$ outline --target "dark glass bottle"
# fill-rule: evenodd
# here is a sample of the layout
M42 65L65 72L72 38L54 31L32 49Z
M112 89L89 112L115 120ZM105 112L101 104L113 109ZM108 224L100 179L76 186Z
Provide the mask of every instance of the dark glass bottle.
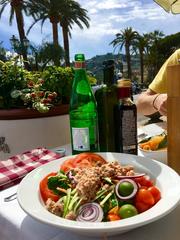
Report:
M85 58L83 54L75 54L75 74L72 89L72 93L70 103L70 112L69 110L70 122L71 139L72 147L72 154L76 154L88 151L94 152L99 150L98 139L98 128L97 107L96 102L91 87L87 78L85 66Z
M115 136L115 140L116 152L126 153L130 154L134 154L137 155L137 110L136 106L131 99L131 82L126 80L119 80L118 83L117 93L119 101L115 106L114 111L114 116Z
M113 60L103 61L104 84L103 87L99 89L95 92L95 96L97 103L98 116L99 128L99 141L100 151L103 152L113 152L115 151L114 132L114 127L113 112L114 106L117 102L116 86L114 83L114 62Z

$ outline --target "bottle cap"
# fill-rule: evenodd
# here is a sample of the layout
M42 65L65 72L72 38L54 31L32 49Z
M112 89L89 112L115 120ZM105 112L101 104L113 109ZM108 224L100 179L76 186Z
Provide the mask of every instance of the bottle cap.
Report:
M85 57L84 54L75 54L75 61L85 61Z
M125 78L118 80L117 82L117 86L120 87L131 87L131 80L129 79L123 79Z
M74 64L75 69L85 69L85 58L84 54L75 54L75 66Z

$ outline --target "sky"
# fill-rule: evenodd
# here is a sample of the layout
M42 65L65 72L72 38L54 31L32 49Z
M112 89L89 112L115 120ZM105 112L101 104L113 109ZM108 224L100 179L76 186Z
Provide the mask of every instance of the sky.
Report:
M174 34L180 31L180 14L175 15L166 12L152 0L93 0L89 1L85 0L75 0L80 3L82 7L88 10L88 15L90 19L90 27L88 30L85 26L83 30L79 29L75 24L72 31L72 37L70 40L70 56L72 60L75 53L84 53L87 59L95 56L113 52L113 47L109 43L114 39L116 34L128 27L131 27L141 34L151 32L155 30L160 30L166 35ZM9 24L9 7L6 7L0 20L0 41L3 41L3 46L10 50L10 45L9 40L13 34L18 38L18 35L15 18L11 27ZM52 41L52 28L50 23L46 21L41 33L40 24L35 25L27 37L32 42L36 45L40 45L44 41ZM25 17L25 29L27 30L33 19ZM59 27L59 42L63 46L61 29Z

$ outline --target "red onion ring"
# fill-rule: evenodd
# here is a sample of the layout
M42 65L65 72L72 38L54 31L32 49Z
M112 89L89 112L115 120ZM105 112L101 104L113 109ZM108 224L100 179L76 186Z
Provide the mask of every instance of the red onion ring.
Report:
M122 179L116 184L115 188L115 192L118 198L122 200L128 200L133 198L136 194L138 190L138 186L136 182L134 180L127 178L126 179ZM131 194L127 196L124 196L120 195L119 190L119 185L124 182L128 182L132 184L133 186L133 190Z
M77 219L76 217L77 222L78 221L85 222L101 222L103 218L103 211L101 207L98 203L87 203L83 205L79 208Z
M116 179L132 179L144 176L147 174L143 173L134 173L136 174L131 176L119 175L115 176Z

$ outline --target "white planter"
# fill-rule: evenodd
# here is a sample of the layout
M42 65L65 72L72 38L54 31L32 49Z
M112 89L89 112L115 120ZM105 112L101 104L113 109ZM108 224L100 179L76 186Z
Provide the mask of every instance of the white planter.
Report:
M6 159L9 157L19 153L39 147L53 148L70 143L69 115L65 114L66 115L61 115L48 117L38 118L27 119L11 120L0 120L0 137L5 137L5 143L7 143L10 149L10 153L5 153L2 151L0 151L0 160Z

